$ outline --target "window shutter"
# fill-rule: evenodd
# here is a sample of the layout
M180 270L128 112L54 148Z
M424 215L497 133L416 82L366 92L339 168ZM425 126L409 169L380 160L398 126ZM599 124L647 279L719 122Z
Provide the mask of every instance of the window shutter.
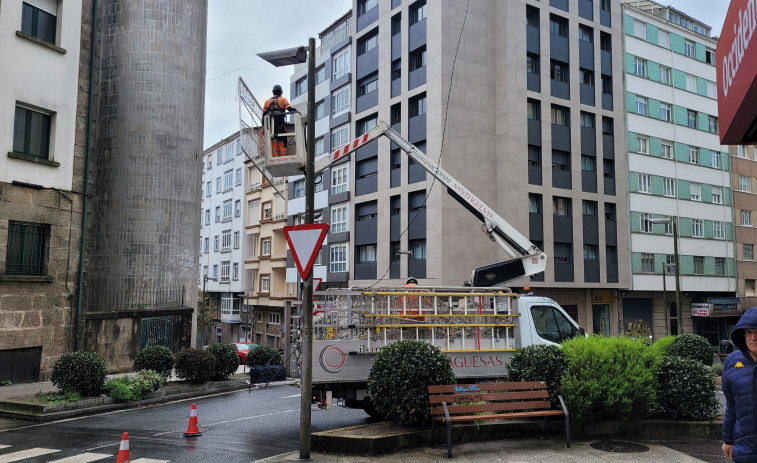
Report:
M27 3L41 10L51 14L57 16L57 10L58 0L23 0Z

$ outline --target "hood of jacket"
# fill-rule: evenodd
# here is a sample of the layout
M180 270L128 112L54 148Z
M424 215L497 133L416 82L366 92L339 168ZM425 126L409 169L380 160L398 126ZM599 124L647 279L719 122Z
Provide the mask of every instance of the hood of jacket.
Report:
M731 339L738 349L745 353L748 353L745 337L745 329L753 329L757 330L757 306L748 309L739 320L735 328L731 334Z

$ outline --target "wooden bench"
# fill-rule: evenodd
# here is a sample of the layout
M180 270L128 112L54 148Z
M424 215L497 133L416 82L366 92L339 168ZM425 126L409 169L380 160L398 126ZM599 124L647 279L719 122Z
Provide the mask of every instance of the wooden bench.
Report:
M547 421L550 416L564 416L567 447L570 447L569 415L562 396L558 396L563 410L552 409L548 393L546 382L511 382L428 386L429 400L431 406L432 426L431 444L435 445L435 427L437 422L445 422L447 427L447 436L448 458L451 458L451 424L455 422L536 417L544 417L544 435L547 430Z

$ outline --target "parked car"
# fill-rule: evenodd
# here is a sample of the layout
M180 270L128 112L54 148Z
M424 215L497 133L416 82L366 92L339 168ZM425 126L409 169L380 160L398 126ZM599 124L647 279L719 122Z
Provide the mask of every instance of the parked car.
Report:
M246 360L248 352L255 348L259 345L252 343L231 343L235 347L239 356L241 365L246 365Z

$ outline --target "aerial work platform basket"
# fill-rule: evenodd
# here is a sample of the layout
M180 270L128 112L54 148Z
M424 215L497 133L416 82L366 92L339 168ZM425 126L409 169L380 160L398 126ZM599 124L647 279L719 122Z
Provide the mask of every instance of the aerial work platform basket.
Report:
M272 177L281 177L304 174L306 159L306 145L303 126L303 121L306 117L297 112L292 113L276 113L263 116L263 135L264 165ZM276 133L275 129L276 121L278 117L286 118L285 131Z

